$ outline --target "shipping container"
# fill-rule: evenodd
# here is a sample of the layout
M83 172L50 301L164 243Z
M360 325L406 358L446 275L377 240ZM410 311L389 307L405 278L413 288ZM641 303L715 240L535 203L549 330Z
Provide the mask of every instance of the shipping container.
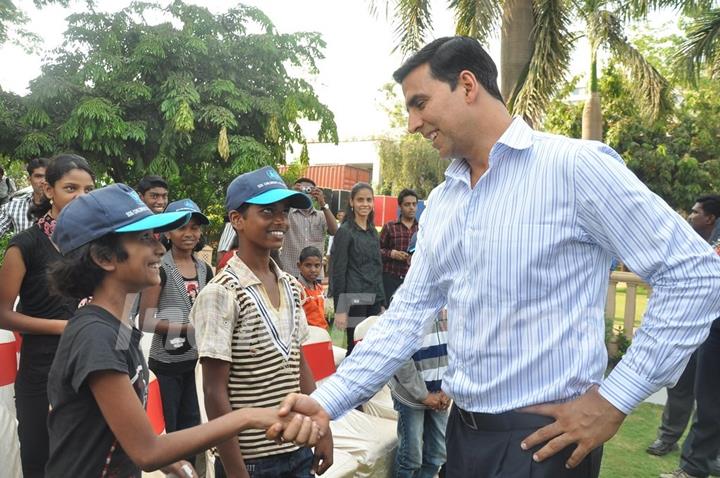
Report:
M344 165L311 165L301 175L314 181L318 187L336 190L349 190L358 182L363 182L370 183L371 179L371 172L365 169Z

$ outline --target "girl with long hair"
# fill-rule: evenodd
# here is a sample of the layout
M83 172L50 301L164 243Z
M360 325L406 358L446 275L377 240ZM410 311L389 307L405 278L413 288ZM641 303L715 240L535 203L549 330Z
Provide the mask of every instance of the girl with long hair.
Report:
M45 199L30 211L37 219L36 224L14 236L9 243L0 273L0 327L22 333L19 370L15 382L15 395L23 477L28 478L43 477L48 455L48 443L47 418L48 414L47 379L59 340L67 321L77 309L78 301L65 296L55 295L49 292L47 273L49 266L62 258L51 238L58 215L65 206L78 197L94 189L95 175L84 158L73 154L61 154L51 159L46 171ZM19 295L19 303L15 311L14 304Z
M371 185L362 182L354 185L352 189L344 220L334 237L331 255L331 268L330 287L335 306L334 326L339 329L346 329L347 337L347 356L351 353L354 346L354 328L363 318L381 313L384 297L379 236L374 224L374 195Z

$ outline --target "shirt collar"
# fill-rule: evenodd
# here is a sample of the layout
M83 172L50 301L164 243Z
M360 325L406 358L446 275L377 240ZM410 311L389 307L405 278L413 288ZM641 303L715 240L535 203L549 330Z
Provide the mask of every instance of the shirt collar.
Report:
M399 218L395 221L395 224L402 225L404 226L403 222L401 217L397 217ZM415 217L413 220L413 225L418 223L417 219Z
M307 210L295 208L291 208L289 213L296 213L307 216L313 215L319 213L317 212L319 211L314 208L310 208L308 213Z
M493 150L502 145L517 150L522 150L530 148L533 142L533 129L520 117L516 115L509 126L494 145Z
M255 274L249 268L235 253L227 263L227 264L232 270L232 271L237 278L243 288L262 284ZM270 258L270 267L273 271L278 279L279 281L283 276L284 274L272 258Z
M490 155L490 161L492 162L495 156L505 148L508 148L520 151L530 148L533 142L533 129L520 117L516 115L509 126L497 141L491 150ZM457 180L469 183L470 167L463 158L455 158L451 163L446 170L445 175L447 179Z

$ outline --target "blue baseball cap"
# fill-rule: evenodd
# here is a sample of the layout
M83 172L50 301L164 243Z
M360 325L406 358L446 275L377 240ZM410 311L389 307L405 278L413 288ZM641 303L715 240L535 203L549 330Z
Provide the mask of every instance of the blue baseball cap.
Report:
M200 225L205 225L209 224L209 219L202 213L200 209L195 202L190 199L183 199L169 203L164 212L166 213L175 212L190 212L192 217L198 218Z
M271 167L267 166L251 172L243 174L235 178L228 186L225 205L227 211L235 210L245 203L260 205L272 204L287 199L291 208L308 209L313 205L311 199L305 194L288 188L278 173Z
M66 254L90 242L110 233L124 233L151 230L158 232L165 232L182 226L189 221L192 213L184 211L154 214L133 189L124 184L118 183L101 188L76 198L65 206L58 217L52 239L62 254Z

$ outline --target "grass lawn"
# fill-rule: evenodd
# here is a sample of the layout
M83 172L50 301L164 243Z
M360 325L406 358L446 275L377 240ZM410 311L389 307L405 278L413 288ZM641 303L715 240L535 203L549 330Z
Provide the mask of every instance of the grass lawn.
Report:
M645 449L655 438L662 411L662 406L647 403L643 403L627 418L616 436L605 445L600 478L657 478L660 473L672 471L678 467L679 459L679 450L663 457L658 457L647 454ZM682 445L683 437L680 442Z

